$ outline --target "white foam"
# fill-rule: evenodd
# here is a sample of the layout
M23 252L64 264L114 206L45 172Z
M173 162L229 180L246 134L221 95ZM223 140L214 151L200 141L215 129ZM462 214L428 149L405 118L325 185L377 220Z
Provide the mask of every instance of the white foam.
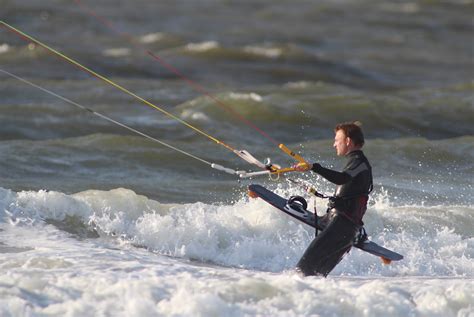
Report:
M110 48L112 49L107 49L103 51L104 56L113 57L122 57L129 56L131 52L132 51L128 48Z
M220 47L219 43L215 41L204 41L206 42L196 43L190 43L186 45L185 49L192 52L205 52L211 50L216 49Z
M265 47L259 46L247 46L244 48L244 52L256 55L265 57L272 58L272 59L280 57L283 53L282 49L278 48Z
M230 98L237 100L250 100L258 102L262 102L263 99L261 95L251 92L253 93L231 93L229 94Z
M228 266L234 266L267 271L280 272L292 268L314 236L314 230L289 218L261 200L251 200L243 199L231 205L209 205L201 203L187 204L161 204L124 188L110 191L88 191L72 195L43 191L14 193L3 189L4 218L14 223L30 224L47 219L62 221L67 217L77 217L86 225L94 227L100 234L121 237L125 242L145 247L158 253ZM468 208L452 206L441 210L436 207L392 207L383 192L375 199L375 205L369 208L365 218L366 228L372 240L405 255L405 260L388 267L380 266L378 259L356 249L334 270L335 274L349 274L361 276L383 275L442 276L457 276L472 275L472 268L469 263L474 255L474 239L469 231L472 226L473 218ZM460 223L449 225L454 213ZM318 210L324 210L324 201L318 201Z
M181 114L181 117L186 120L187 119L195 120L198 121L211 122L211 119L205 113L201 111L197 111L194 109L184 109Z
M8 44L4 43L5 44L1 44L0 47L0 54L2 54L8 52L10 50L10 46Z
M0 315L40 315L45 314L54 316L75 315L154 316L158 315L175 316L232 316L255 315L290 316L314 315L329 316L453 316L472 313L474 296L472 278L422 278L418 277L370 278L332 277L325 279L316 277L302 278L292 273L276 274L194 264L160 256L138 249L120 249L108 247L103 241L78 241L54 232L53 228L47 227L37 230L33 228L2 228L6 234L1 239L10 243L19 238L36 249L15 255L7 254L0 259ZM52 266L34 265L24 265L28 263L41 262L37 260L70 264Z
M1 254L0 263L0 315L79 315L83 314L124 316L185 315L203 316L216 315L236 316L247 315L296 316L306 315L369 316L467 316L474 313L474 290L472 262L474 243L471 232L464 232L454 223L452 227L444 226L444 217L463 217L465 223L471 221L472 209L453 206L437 217L430 216L436 209L418 206L392 207L384 193L376 194L377 200L368 211L366 223L374 240L405 255L404 261L385 266L378 259L359 250L352 250L326 279L315 277L301 278L293 272L293 267L312 238L313 231L278 212L260 200L242 199L230 205L188 204L163 204L125 189L106 191L92 190L72 195L41 191L16 192L0 189L0 204L2 215L0 243L25 248L25 252ZM97 227L103 238L97 239L78 239L42 219L53 218L59 221L71 216ZM284 188L278 188L279 193L288 195Z
M154 43L159 41L163 39L164 38L164 34L160 32L156 33L152 33L144 35L140 37L140 42L146 44Z

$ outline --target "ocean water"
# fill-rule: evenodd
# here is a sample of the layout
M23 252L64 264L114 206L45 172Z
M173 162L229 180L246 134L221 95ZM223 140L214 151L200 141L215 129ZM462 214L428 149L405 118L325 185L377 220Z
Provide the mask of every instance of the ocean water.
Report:
M247 150L260 160L268 158L284 167L294 163L272 143L278 140L310 161L340 170L345 162L332 150L333 128L336 123L349 120L362 120L366 139L365 152L373 167L375 186L364 221L371 240L405 255L403 260L385 266L380 259L354 248L327 278L298 276L293 268L314 236L314 230L289 218L262 201L247 197L247 185L258 182L284 196L303 195L322 214L326 201L310 197L284 177L275 181L264 177L239 179L135 134L0 71L0 316L474 316L474 197L474 110L472 1L302 1L278 2L266 0L233 2L218 0L188 1L31 1L0 0L0 19L60 51L133 92L235 148ZM0 68L79 104L204 159L237 170L256 170L226 149L168 117L1 27L0 32ZM288 175L313 184L320 192L331 193L335 187L312 173Z

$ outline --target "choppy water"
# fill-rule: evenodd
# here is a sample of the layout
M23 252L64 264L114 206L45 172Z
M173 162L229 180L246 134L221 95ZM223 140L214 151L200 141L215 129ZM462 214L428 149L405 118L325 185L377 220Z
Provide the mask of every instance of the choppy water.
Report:
M474 240L473 236L474 112L472 1L302 1L286 2L258 1L234 3L226 1L48 1L0 1L0 19L32 35L232 146L284 165L292 163L272 143L145 53L150 50L271 136L309 159L337 169L345 164L332 151L332 128L338 121L362 120L367 140L365 151L373 166L375 187L365 221L372 240L404 254L405 260L385 267L377 258L354 249L326 279L298 277L292 270L314 234L311 229L291 220L260 201L246 198L246 186L252 182L263 184L286 196L303 193L285 180L273 181L263 178L241 181L107 122L0 72L0 285L0 316L88 315L241 316L263 315L282 316L470 316L474 314ZM252 169L229 152L174 121L2 28L0 32L0 68L25 78L56 93L200 157L235 169ZM314 183L321 191L331 193L333 186L310 174L297 176ZM107 27L103 21L113 22L115 32ZM324 201L317 200L318 210L324 210Z

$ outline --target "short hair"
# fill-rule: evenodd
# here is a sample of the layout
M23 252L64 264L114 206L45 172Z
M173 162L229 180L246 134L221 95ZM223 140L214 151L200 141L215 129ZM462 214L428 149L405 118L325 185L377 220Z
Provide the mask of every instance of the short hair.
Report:
M334 129L334 132L341 130L344 132L345 136L350 138L354 143L357 146L363 146L365 142L363 133L361 128L362 124L360 121L354 121L352 122L346 122L337 124Z

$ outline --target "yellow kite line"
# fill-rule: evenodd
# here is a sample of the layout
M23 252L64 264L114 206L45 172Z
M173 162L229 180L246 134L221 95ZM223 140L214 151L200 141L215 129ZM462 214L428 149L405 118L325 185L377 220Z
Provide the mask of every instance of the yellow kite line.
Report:
M268 170L261 172L253 173L254 175L267 174L280 174L296 170L293 168L281 168L271 165L267 166L256 159L249 153L244 150L237 150L225 143L183 120L169 112L161 108L139 96L118 84L83 65L73 59L54 49L40 41L12 26L4 21L0 21L2 25L11 31L36 44L42 47L92 75L102 80L112 86L131 96L145 104L163 113L211 140L218 144L223 146L235 154L249 163L256 165L263 169L267 168ZM281 144L278 147L301 163L306 163L302 157L289 150L285 145ZM251 173L243 173L247 175L240 174L241 177L252 176Z

